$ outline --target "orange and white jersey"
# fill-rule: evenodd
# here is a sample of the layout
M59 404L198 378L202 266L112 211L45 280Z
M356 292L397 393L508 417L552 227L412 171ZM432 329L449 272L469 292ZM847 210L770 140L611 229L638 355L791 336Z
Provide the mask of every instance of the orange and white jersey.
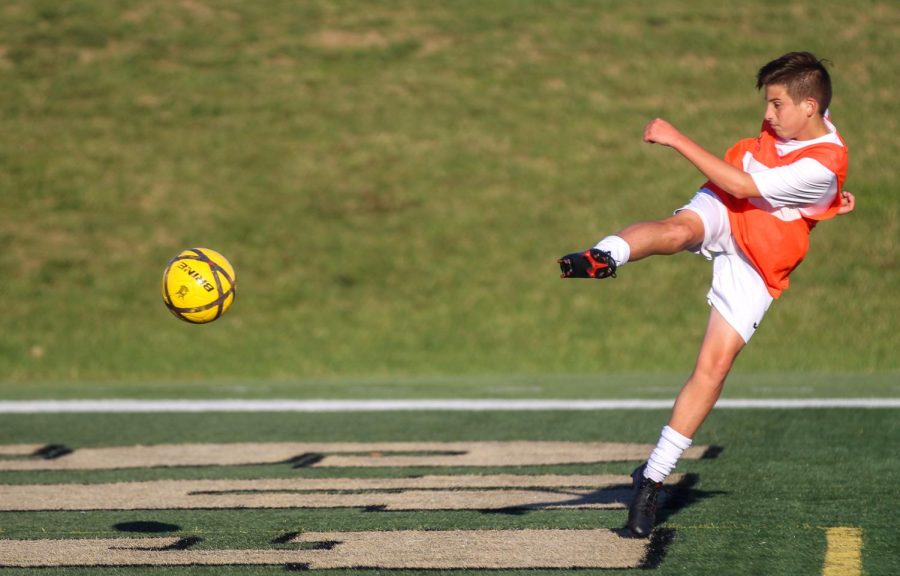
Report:
M703 186L717 195L728 208L733 237L741 250L764 280L771 295L776 298L789 286L788 276L804 258L808 250L808 235L817 222L835 216L840 206L840 192L847 173L848 155L846 146L831 122L826 119L829 134L810 141L780 140L765 123L759 137L741 140L726 153L725 161L751 174L761 194L761 198L737 199L711 182Z
M746 151L742 159L743 170L751 175L762 197L750 199L750 203L757 208L764 210L785 221L797 220L803 217L814 217L824 214L834 202L839 190L838 174L815 157L802 157L791 164L773 167L764 164L755 158L751 151ZM843 147L844 145L832 123L826 120L829 133L819 138L805 141L777 139L775 143L775 150L779 157L784 157L795 153L806 147L827 143Z

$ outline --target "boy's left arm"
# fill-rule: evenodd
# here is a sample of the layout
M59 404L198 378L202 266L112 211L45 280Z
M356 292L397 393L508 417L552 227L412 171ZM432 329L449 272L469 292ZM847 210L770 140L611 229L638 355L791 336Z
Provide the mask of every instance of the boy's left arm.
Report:
M855 209L855 196L851 193L847 191L841 191L841 204L838 210L837 214L842 215L847 214L851 212Z
M761 193L752 177L747 173L735 167L706 150L663 119L657 118L646 125L643 138L645 142L659 144L671 147L680 153L711 181L729 194L737 198L744 198L761 197Z

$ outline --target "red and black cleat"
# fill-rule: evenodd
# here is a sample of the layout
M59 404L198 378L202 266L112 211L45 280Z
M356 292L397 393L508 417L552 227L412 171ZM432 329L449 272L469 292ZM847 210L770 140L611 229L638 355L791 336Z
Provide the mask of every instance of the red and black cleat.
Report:
M562 278L591 278L600 279L610 277L616 277L616 263L608 252L593 248L588 250L567 255L558 260Z

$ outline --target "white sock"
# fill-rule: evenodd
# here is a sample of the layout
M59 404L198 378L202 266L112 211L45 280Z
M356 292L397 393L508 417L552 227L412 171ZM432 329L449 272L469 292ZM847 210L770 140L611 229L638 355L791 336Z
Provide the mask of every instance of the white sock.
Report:
M678 460L684 451L691 446L693 440L682 435L667 425L662 430L660 438L656 447L651 454L644 471L644 476L656 482L663 482L676 466Z
M630 245L622 238L616 235L612 235L604 238L594 246L596 248L609 253L618 266L625 264L628 260L630 256Z

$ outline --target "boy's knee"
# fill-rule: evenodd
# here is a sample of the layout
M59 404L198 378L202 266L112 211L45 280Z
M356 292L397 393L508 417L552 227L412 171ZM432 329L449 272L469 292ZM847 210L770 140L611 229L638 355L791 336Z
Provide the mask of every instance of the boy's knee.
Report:
M694 373L694 380L706 387L714 389L720 389L724 384L724 382L732 366L732 362L724 360L704 362L696 367Z
M666 221L667 228L666 232L672 243L684 249L700 244L703 239L703 230L702 223L696 223L685 218L674 218Z

